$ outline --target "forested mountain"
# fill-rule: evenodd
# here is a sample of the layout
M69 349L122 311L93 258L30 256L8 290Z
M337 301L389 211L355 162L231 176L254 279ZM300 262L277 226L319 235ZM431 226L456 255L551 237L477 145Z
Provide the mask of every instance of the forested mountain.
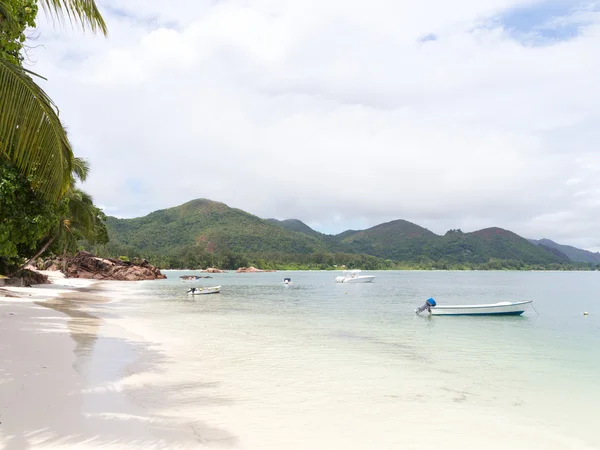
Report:
M225 204L205 199L197 199L176 207L160 210L143 217L131 219L118 219L110 216L106 223L110 238L109 245L94 248L100 255L111 256L145 257L162 267L201 267L209 265L231 268L242 265L253 264L267 268L329 268L342 265L367 269L386 268L562 268L572 263L566 255L557 250L536 245L512 232L497 227L464 234L461 230L450 230L442 237L425 228L404 220L397 220L381 224L365 230L351 230L335 235L325 235L314 230L300 220L263 219Z
M310 227L303 222L297 219L278 220L271 218L266 220L280 226L286 229L291 231L295 231L312 236L326 236Z
M572 246L559 244L549 239L541 239L539 240L529 239L529 241L550 251L555 250L563 254L570 260L574 262L600 264L600 253L596 252L596 253L581 249Z
M176 207L157 211L143 217L131 219L120 219L109 217L107 223L111 240L135 247L141 251L151 253L168 252L192 245L203 251L211 252L222 251L260 253L273 252L296 253L306 254L325 249L324 244L318 239L299 232L287 230L282 227L238 209L231 208L224 204L204 199L197 199Z
M384 223L365 230L356 231L350 230L337 235L336 238L339 242L359 252L385 258L404 261L408 261L420 256L426 256L424 250L427 243L440 237L426 229L415 224L404 220L395 220L395 221Z

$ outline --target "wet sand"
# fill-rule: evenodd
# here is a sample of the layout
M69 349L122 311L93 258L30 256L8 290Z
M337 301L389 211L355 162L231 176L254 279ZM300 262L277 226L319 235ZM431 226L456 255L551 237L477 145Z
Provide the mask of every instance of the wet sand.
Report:
M102 283L87 284L80 280L72 284L67 279L55 285L27 288L11 288L0 293L0 447L7 450L76 448L81 449L198 448L198 440L190 426L167 418L154 408L144 408L137 405L134 397L144 398L144 391L152 388L131 380L141 373L154 371L161 360L160 351L150 344L108 323L93 311L112 299L103 294ZM12 293L11 297L3 296L8 292Z

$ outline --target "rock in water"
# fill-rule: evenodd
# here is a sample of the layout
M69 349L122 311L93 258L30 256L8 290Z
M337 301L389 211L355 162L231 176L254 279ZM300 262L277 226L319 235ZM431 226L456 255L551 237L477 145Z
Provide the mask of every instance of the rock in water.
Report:
M241 267L236 270L236 273L246 273L265 272L275 272L275 270L269 270L271 269L265 270L258 269L252 266L247 268L245 267Z

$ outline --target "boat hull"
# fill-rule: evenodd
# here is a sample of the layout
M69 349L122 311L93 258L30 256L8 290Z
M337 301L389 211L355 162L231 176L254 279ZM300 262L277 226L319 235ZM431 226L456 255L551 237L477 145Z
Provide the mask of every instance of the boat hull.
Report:
M374 281L375 276L361 276L353 278L348 278L343 281L345 283L369 283Z
M220 293L220 290L221 286L217 286L215 287L201 288L197 288L194 292L188 291L189 296L190 295L203 295L216 294Z
M460 316L495 316L520 315L524 313L527 305L531 304L531 301L525 301L521 302L503 302L494 304L482 305L461 305L441 306L431 307L431 315Z

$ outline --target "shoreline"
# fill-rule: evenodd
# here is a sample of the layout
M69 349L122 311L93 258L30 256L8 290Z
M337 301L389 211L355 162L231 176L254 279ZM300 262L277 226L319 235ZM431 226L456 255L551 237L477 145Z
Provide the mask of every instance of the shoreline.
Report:
M418 268L398 268L358 269L338 269L340 268L331 269L273 269L244 272L237 272L237 269L220 269L224 272L209 273L202 269L184 268L180 269L170 269L158 268L162 272L169 272L192 271L211 274L230 273L269 273L278 272L303 271L326 272L342 272L350 270L373 271L380 271L384 272L395 271L405 271L409 272L420 271L426 272L445 271L462 271L467 272L471 271L486 272L528 272L532 271L543 272L549 271L564 272L594 271L595 269L584 268L580 269L558 269L554 268L542 269L515 269L511 268L503 269L481 269L477 268L447 269L442 269L432 268L428 269Z
M277 449L338 448L359 449L391 447L421 449L436 447L452 449L489 448L591 450L597 442L588 418L593 407L588 401L598 390L570 391L569 397L551 398L548 386L526 384L531 369L546 371L545 366L528 365L529 356L548 358L542 345L540 354L526 348L497 363L483 354L478 356L482 364L492 362L508 372L472 372L466 368L479 366L468 344L461 353L439 341L435 354L429 355L435 336L454 336L457 346L473 335L448 321L439 321L436 330L426 324L429 341L410 342L412 319L398 322L402 327L378 328L388 320L358 320L350 308L342 321L330 322L330 315L308 315L305 321L294 320L313 310L294 302L276 303L290 308L287 314L262 314L273 307L269 299L248 310L249 298L256 299L256 291L246 296L235 295L198 302L175 295L146 303L150 283L61 279L54 285L15 289L27 298L0 298L0 449L191 449L200 448ZM302 295L335 305L338 300L354 301L335 288L316 296L323 288L317 282L316 289ZM531 342L534 349L546 340L541 334ZM558 365L561 374L575 376L566 365ZM507 343L497 352L501 356L513 348ZM516 389L504 394L500 388L510 385ZM562 413L545 413L553 407L562 408ZM566 414L580 418L562 423ZM557 384L556 390L566 391L567 385ZM44 302L37 298L52 292ZM412 331L422 330L421 320ZM167 287L180 291L179 284ZM454 333L443 331L449 325ZM84 283L74 288L71 282Z
M108 295L124 294L107 288L110 282L53 276L50 284L31 287L5 287L0 293L0 447L7 450L81 448L91 449L102 448L195 448L199 443L190 426L161 416L158 412L140 405L135 398L143 398L145 390L152 388L139 381L143 373L156 371L164 359L160 353L160 347L116 325L108 318L115 313Z

